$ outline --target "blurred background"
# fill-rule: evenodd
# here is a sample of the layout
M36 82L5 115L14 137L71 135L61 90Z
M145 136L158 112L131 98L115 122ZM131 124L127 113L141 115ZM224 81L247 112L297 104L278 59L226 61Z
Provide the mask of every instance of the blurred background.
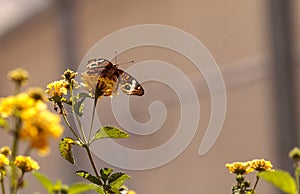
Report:
M288 151L299 143L299 82L300 2L295 0L244 0L212 1L194 0L181 1L177 0L152 1L140 0L116 0L106 1L98 0L82 1L60 0L0 0L0 70L1 97L11 94L13 87L6 77L7 72L20 66L30 72L30 85L45 88L48 83L58 79L66 68L76 70L82 59L95 43L111 33L123 28L141 24L160 24L172 26L185 31L196 37L206 46L218 63L225 82L227 98L227 112L222 130L215 144L210 151L203 156L198 156L198 150L210 118L211 102L208 88L200 72L187 59L175 52L160 47L138 47L119 54L118 61L128 61L159 60L166 61L175 65L190 78L196 89L201 109L200 123L192 142L177 158L165 165L154 169L138 171L113 168L127 172L133 178L126 184L140 194L215 193L231 193L230 189L235 180L225 167L225 163L250 160L256 158L264 158L273 162L274 167L291 170L292 164L288 157ZM139 122L145 122L149 119L148 106L154 101L161 101L166 105L168 112L166 122L156 133L146 136L132 135L131 139L119 143L139 149L156 147L170 138L175 131L180 116L176 94L167 86L154 82L148 82L143 85L146 91L145 96L131 100L131 112ZM83 167L89 169L84 153L81 153L76 165L72 166L61 158L58 152L57 141L52 143L52 153L44 159L34 156L41 164L41 172L45 173L53 180L60 179L67 184L81 180L74 175L74 171ZM107 112L101 119L104 123L119 126L109 108L109 100L104 100L102 104ZM36 191L47 192L33 178L24 193L32 193ZM260 182L257 193L273 193L278 192L266 183ZM1 130L1 147L10 141ZM97 158L97 166L110 166ZM114 47L106 49L112 53L116 51ZM122 69L128 68L132 64L125 64Z

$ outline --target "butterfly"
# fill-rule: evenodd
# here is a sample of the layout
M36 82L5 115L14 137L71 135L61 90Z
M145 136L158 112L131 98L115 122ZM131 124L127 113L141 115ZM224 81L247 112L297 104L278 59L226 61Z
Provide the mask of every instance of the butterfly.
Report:
M141 96L145 93L143 88L134 77L130 75L126 72L118 68L118 65L114 65L113 63L108 60L101 58L95 58L97 59L92 59L88 61L87 66L87 73L90 75L96 75L100 77L109 78L109 79L114 81L118 89L119 86L123 92L128 95L134 95Z

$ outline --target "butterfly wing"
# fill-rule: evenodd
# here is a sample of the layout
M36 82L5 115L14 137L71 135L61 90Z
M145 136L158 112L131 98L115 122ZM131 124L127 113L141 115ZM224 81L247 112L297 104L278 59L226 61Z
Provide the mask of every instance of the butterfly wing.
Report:
M117 88L120 87L124 93L128 94L129 95L134 95L141 96L144 94L144 90L141 85L140 85L136 79L127 73L120 69L118 69L118 66L113 64L109 61L105 59L101 58L95 58L97 59L92 59L88 61L87 67L87 71L86 71L88 75L95 75L101 77L106 77L116 82L117 84Z
M134 95L141 96L144 94L144 90L143 88L134 77L130 75L124 71L120 69L116 69L115 72L118 78L118 84L120 88L121 88L123 92L129 95Z
M113 69L114 65L109 61L105 59L101 58L95 58L97 59L92 59L88 61L87 66L87 73L90 75L105 76L110 72L107 72L111 69Z

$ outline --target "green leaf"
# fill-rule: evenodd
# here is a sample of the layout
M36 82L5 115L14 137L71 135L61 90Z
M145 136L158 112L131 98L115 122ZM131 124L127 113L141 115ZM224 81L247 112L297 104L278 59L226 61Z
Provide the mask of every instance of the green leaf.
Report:
M262 172L257 175L266 181L269 182L286 193L291 194L295 194L297 193L296 189L296 185L295 181L291 175L287 172L282 170L275 170L273 171Z
M60 141L59 146L60 155L65 159L71 163L72 164L74 164L74 158L72 152L72 145L76 144L78 145L76 141L75 141L71 138L65 137L67 138L64 138Z
M124 182L129 179L130 179L130 176L122 172L119 172L115 173L110 176L109 175L108 182L111 187L111 188L118 189L122 186L123 186Z
M68 193L69 194L76 194L81 193L92 190L98 191L99 187L95 186L97 185L91 184L80 182L72 184L69 188Z
M64 184L63 184L61 180L56 180L56 182L53 186L53 192L56 193L62 193L60 194L66 193L68 192L69 186Z
M79 93L75 96L74 101L75 102L74 105L74 111L80 118L83 114L83 110L84 104L83 105L84 100L88 97L90 97L90 95L86 93L82 92L83 93Z
M100 169L100 174L103 181L106 182L109 176L113 171L113 169L111 168L102 168L104 169Z
M104 191L102 186L98 186L100 187L96 187L95 191L96 191L100 194L106 194Z
M81 170L79 172L78 170L75 174L93 183L97 185L101 185L102 184L100 180L96 177L85 171Z
M118 138L116 139L128 138L129 136L126 132L122 130L112 126L106 126L104 127L103 127L98 130L93 138L93 141L104 138Z
M0 127L5 128L3 129L8 129L9 127L7 120L4 118L0 117Z
M35 178L39 181L48 192L49 194L53 194L53 188L54 188L53 184L49 178L45 175L41 173L34 171L31 172Z

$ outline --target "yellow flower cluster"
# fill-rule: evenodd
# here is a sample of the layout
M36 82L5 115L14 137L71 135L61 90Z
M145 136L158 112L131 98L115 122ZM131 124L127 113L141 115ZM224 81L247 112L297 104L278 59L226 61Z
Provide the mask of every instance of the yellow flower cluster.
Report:
M129 194L136 194L136 192L132 190L130 190L126 193Z
M3 154L0 154L0 167L1 169L4 165L8 165L9 163L9 159L7 158L8 157Z
M74 81L76 80L74 80L78 73L76 72L71 71L73 70L67 69L61 77L63 77L61 78L69 82L73 82L76 84L78 83Z
M254 171L255 170L260 172L263 171L268 171L272 170L273 167L270 161L266 161L263 159L253 159L255 160L244 162L235 162L226 164L226 166L230 172L236 174L240 175L247 174Z
M8 166L10 162L9 161L8 157L11 153L11 151L9 147L7 146L3 147L0 150L0 180L3 179L3 178L6 174L6 170L5 166Z
M85 72L81 76L82 84L92 97L99 96L112 96L113 92L117 94L117 86L114 80L112 80L106 77L100 77L97 75L89 74Z
M273 166L270 161L266 161L263 159L255 159L251 161L250 162L251 168L252 168L257 171L261 172L264 171L268 171L272 170Z
M9 96L5 98L1 98L0 101L0 116L4 118L9 118L7 117L14 116L19 117L23 110L27 110L29 108L33 107L35 103L35 100L31 98L28 94L25 93L21 93L15 96Z
M32 110L26 112L26 114L24 114L23 121L22 129L20 131L20 135L21 139L29 140L32 148L34 148L38 149L39 153L42 155L46 155L49 151L48 139L52 137L53 138L59 138L64 130L60 124L60 117L41 107L37 107L35 108L30 109Z
M117 93L117 89L116 86L115 81L110 79L106 77L99 77L97 83L96 87L96 91L99 96L112 96L112 93Z
M226 166L229 170L231 173L238 174L247 174L253 171L253 167L252 169L249 163L250 162L233 162L235 163L226 164Z
M32 148L36 148L42 156L49 152L48 140L50 137L57 138L62 134L63 130L62 126L60 124L60 118L58 115L54 114L47 110L47 106L42 100L38 100L33 97L36 95L30 95L33 93L21 93L15 96L9 96L5 98L0 99L0 116L3 118L7 118L13 116L20 119L21 121L20 129L18 131L21 139L29 141Z
M60 81L54 81L48 84L47 87L48 89L45 91L49 96L54 97L54 96L61 97L64 95L67 95L67 89L68 85L69 85L67 81L63 80L58 80Z
M297 147L293 148L289 153L289 157L293 159L294 160L299 161L300 159L300 149Z
M23 172L29 172L33 170L38 170L40 167L38 163L30 157L28 156L24 156L20 155L18 156L17 156L14 162L15 165Z
M28 81L29 75L27 71L23 69L19 68L17 69L16 69L8 73L8 78L13 81L17 83L17 84L21 86L26 85L27 81Z
M2 154L6 156L12 155L11 154L11 149L7 146L5 146L0 149L0 154Z

